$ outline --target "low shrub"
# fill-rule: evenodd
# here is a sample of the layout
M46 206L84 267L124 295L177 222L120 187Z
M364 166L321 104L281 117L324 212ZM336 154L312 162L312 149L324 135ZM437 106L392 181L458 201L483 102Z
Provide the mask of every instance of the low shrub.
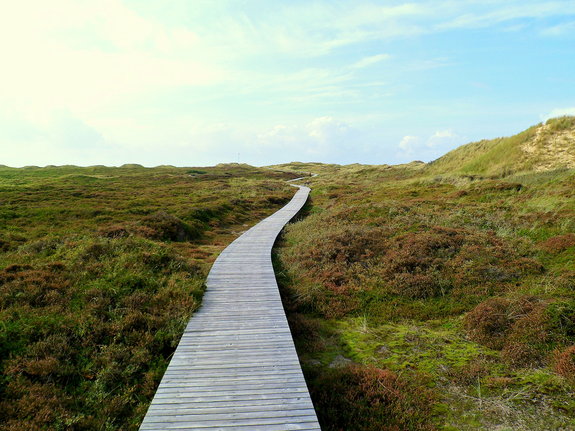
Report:
M399 273L394 276L393 283L395 288L394 290L397 294L414 299L423 299L438 296L442 293L441 283L432 275L418 273L414 274L410 273Z
M475 341L492 349L501 350L502 358L509 364L517 367L524 366L537 366L542 365L547 355L557 345L564 345L572 341L575 336L575 307L572 303L556 301L552 302L542 300L536 297L526 296L512 300L504 298L491 298L481 303L465 316L465 327L470 338Z
M563 251L571 247L575 247L575 234L570 233L568 234L555 236L548 239L539 243L538 242L538 247L543 250L550 253L558 253Z
M553 364L555 372L575 384L575 346L571 346L563 350L556 350L554 353Z
M128 237L130 233L126 227L119 225L113 225L109 226L106 226L99 229L99 235L103 237L112 239Z
M63 423L83 429L117 429L138 411L143 414L139 384L146 382L146 396L150 397L192 311L197 307L203 278L199 267L187 262L166 245L136 238L86 238L70 244L66 251L68 266L58 261L39 265L12 264L0 272L0 309L7 310L3 316L7 334L0 332L0 366L4 379L0 379L1 409L8 427L0 426L1 430L48 429L68 429ZM72 402L78 390L84 395ZM99 408L105 398L106 409ZM33 410L38 413L23 414Z
M345 367L329 369L314 378L311 387L311 393L322 429L326 431L378 431L431 430L436 429L432 423L432 407L435 401L435 395L420 382L409 383L389 370L355 365L350 365Z
M4 252L9 250L11 247L11 243L8 241L1 238L0 239L0 252Z
M321 268L324 264L336 263L340 265L348 265L357 262L363 261L374 256L381 256L387 248L387 244L384 230L379 228L369 227L357 225L343 224L325 232L323 232L321 237L313 238L317 243L309 247L302 249L302 257L308 268L312 269L317 268Z
M452 379L457 383L463 385L476 385L479 379L488 376L490 371L488 366L484 360L479 359L475 359L458 368L451 370L449 374Z
M546 354L550 347L548 344L552 338L552 332L549 326L549 321L545 312L546 305L542 303L535 304L531 303L519 311L519 313L511 316L514 321L506 339L502 350L502 358L508 363L516 367L529 366L537 366L541 365Z
M143 226L147 228L146 236L151 239L166 241L178 241L180 242L198 238L201 232L197 229L195 229L178 218L164 211L159 211L145 217L142 221Z
M465 327L471 339L481 344L493 349L502 349L504 345L507 334L513 322L509 314L509 310L512 304L510 300L503 298L491 298L481 303L465 316Z
M458 296L471 296L488 295L504 289L505 285L534 272L540 273L542 268L539 263L527 258L519 258L513 250L499 238L492 234L462 229L454 229L442 227L434 227L425 231L413 232L396 237L383 258L382 265L386 279L390 281L397 294L413 299L422 299L454 293Z

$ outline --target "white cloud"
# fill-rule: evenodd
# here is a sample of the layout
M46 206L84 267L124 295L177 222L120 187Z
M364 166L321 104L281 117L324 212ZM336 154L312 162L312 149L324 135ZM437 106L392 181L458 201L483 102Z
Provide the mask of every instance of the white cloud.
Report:
M127 97L182 86L207 85L219 82L226 76L225 72L209 60L195 34L183 28L171 29L140 17L118 0L89 1L59 0L44 2L26 0L13 3L0 17L0 51L2 55L2 78L0 82L0 97L3 102L32 115L57 109L68 109L78 115L103 108Z
M411 156L416 153L417 149L421 146L422 141L419 137L407 135L402 138L398 146L406 156Z
M465 29L487 27L492 27L499 24L522 19L541 19L556 16L563 16L571 14L575 14L575 4L571 1L560 0L562 1L548 1L544 2L536 1L510 2L506 5L501 2L485 2L485 7L484 11L480 6L475 12L465 12L454 17L449 15L447 20L437 25L436 28L441 30L456 29L461 28ZM462 2L463 9L467 6ZM439 10L444 8L440 6Z
M429 137L426 143L427 147L431 148L436 147L443 146L447 143L455 142L462 138L451 130L439 130L441 131L436 131L433 135Z
M548 27L541 31L541 34L545 36L550 36L555 37L567 35L571 34L575 34L575 21L570 21L572 22L567 22L559 24L554 26Z
M432 160L442 155L446 152L464 143L465 139L450 129L439 130L431 134L428 138L424 139L418 136L414 136L408 135L403 137L398 145L398 156L401 160L406 161L412 160L413 158L426 161Z
M346 122L327 116L316 118L304 124L284 125L275 125L257 136L258 147L276 150L289 148L293 154L300 154L303 158L310 157L319 160L335 161L343 159L343 155L350 151L362 152L364 142L362 132Z
M575 116L575 107L569 107L565 108L557 108L544 115L541 116L541 117L543 121L547 121L548 119L553 118L564 116Z
M365 57L360 60L352 65L351 68L356 69L360 69L365 68L390 58L390 54L379 54L377 55Z

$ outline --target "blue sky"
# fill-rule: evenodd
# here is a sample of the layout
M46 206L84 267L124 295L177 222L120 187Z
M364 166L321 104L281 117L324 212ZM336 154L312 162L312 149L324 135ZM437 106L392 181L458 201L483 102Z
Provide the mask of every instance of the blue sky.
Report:
M475 140L513 134L550 117L575 113L575 2L571 0L436 0L432 1L242 0L23 0L4 3L0 17L0 164L15 166L76 163L80 165L138 163L150 166L165 164L195 166L234 161L260 165L293 161L382 164L435 159L454 147Z

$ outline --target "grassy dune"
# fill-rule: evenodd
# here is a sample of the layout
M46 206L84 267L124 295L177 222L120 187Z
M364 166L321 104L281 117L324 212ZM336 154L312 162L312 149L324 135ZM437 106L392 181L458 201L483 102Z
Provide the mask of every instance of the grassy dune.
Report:
M240 165L224 165L213 168L190 169L167 167L148 169L132 164L119 168L92 167L0 168L0 430L96 430L137 429L190 315L200 304L208 269L218 253L242 231L283 205L294 192L284 181L291 175Z
M430 164L427 169L428 173L451 174L456 173L461 174L502 177L523 172L537 172L553 170L561 168L575 168L575 117L561 117L549 120L544 124L536 125L519 134L510 137L479 141L462 146L450 152Z
M356 166L324 167L322 175L312 179L312 194L306 217L288 227L274 257L289 318L323 430L544 430L575 429L575 233L575 170L560 169L488 178L437 170L436 166L412 164L396 167ZM283 165L305 172L315 167Z

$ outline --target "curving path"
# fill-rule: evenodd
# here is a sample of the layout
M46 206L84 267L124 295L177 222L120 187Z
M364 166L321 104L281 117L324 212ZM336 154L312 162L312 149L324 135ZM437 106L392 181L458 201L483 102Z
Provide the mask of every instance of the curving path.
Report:
M303 186L294 186L300 188L287 205L240 236L221 253L214 264L207 278L207 288L201 307L189 322L141 426L140 430L196 430L253 431L320 430L315 413L296 353L281 301L271 261L271 249L283 226L305 205L310 189Z

